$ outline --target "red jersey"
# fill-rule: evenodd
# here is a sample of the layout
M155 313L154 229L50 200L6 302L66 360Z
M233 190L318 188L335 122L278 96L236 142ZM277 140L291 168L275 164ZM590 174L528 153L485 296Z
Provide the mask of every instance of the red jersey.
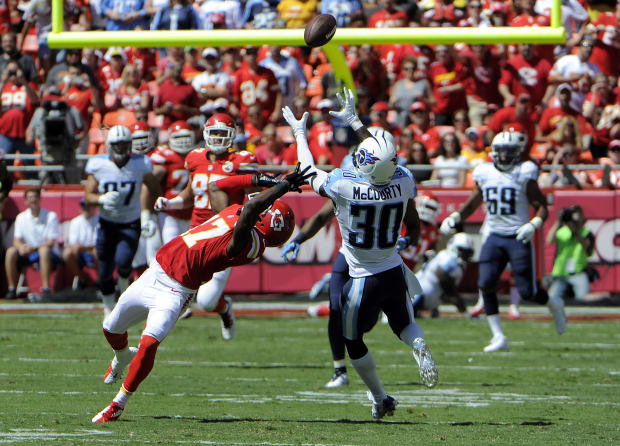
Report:
M523 127L528 138L526 147L529 151L535 141L536 131L536 123L538 119L538 113L531 111L525 120L518 120L516 113L516 108L514 107L506 107L498 110L493 116L489 125L489 129L493 131L496 134L517 123Z
M168 103L175 105L184 105L192 107L199 107L199 102L198 97L196 92L192 86L183 82L177 85L174 84L171 79L166 79L159 87L158 94L155 99L154 103L154 107L158 107ZM174 110L169 114L164 115L164 119L162 124L162 128L168 128L174 121L181 120L188 120L193 114L182 111Z
M190 228L199 225L213 216L214 212L212 211L208 193L208 184L222 178L239 174L239 170L242 164L255 164L256 162L254 155L248 152L230 153L223 159L217 160L212 162L208 158L209 150L204 148L191 151L185 158L185 168L189 171L194 198L194 205L191 219ZM242 204L245 198L245 194L243 190L228 193L229 199L231 204Z
M463 83L466 79L466 70L460 62L454 62L450 68L438 62L433 62L429 68L428 75L429 80L433 88L433 92L437 103L433 108L433 112L443 114L450 114L459 109L467 109L464 90L448 93L440 93L439 88L452 85L459 83Z
M142 82L138 89L130 93L124 85L120 85L116 91L116 95L120 104L120 107L126 110L131 111L136 111L137 108L140 107L141 101L143 96L150 96L150 90L146 82Z
M420 233L418 242L415 246L411 245L404 250L400 252L400 254L405 264L412 270L414 269L417 263L426 251L434 248L439 237L439 229L435 224L431 224L424 221L420 221ZM404 224L400 234L404 236L407 233Z
M597 66L599 70L608 75L617 76L620 74L620 68L618 62L620 58L620 21L614 12L605 12L596 19L593 24L599 31L591 56L589 60Z
M425 132L423 131L413 123L407 127L413 131L415 140L423 143L429 155L436 151L439 147L442 134L437 127L431 127Z
M466 94L472 96L474 99L488 103L500 104L502 100L498 90L498 85L501 75L501 57L493 54L488 54L486 58L480 59L473 51L469 50L464 53L468 66L468 75L465 82L465 90Z
M12 84L6 84L2 90L1 99L0 126L0 134L12 138L24 138L26 129L32 117L34 111L32 104L25 87ZM35 86L31 84L32 88L36 90Z
M102 89L108 92L115 92L121 84L122 80L121 75L123 73L113 71L112 66L108 64L102 67L99 71L98 76Z
M247 108L255 103L261 105L261 117L267 122L275 106L276 95L279 90L279 85L275 76L271 70L260 65L253 74L247 67L242 67L234 73L234 78L232 90L233 97L237 100L240 106L240 113L243 121L246 121Z
M169 199L176 197L179 193L185 189L189 179L189 173L185 167L185 161L184 157L166 146L158 146L148 154L154 166L162 166L166 172L161 181L161 187L164 192L164 198ZM174 217L183 220L190 220L192 213L192 208L185 209L167 209L162 211Z
M318 160L320 156L325 155L331 159L331 153L330 148L333 138L333 128L332 124L326 121L319 121L310 128L308 139L308 144L314 159Z
M509 59L503 72L499 83L507 85L511 93L517 97L523 93L529 94L532 99L532 105L538 105L544 96L548 83L548 76L551 69L551 65L547 60L539 58L532 64L525 60L520 54Z
M156 50L152 49L131 47L124 50L127 57L128 64L132 64L137 67L140 72L142 79L149 78L150 73L156 69Z
M65 97L67 104L76 108L80 113L85 123L86 128L90 128L90 124L92 119L92 113L88 112L91 105L93 96L90 89L79 88L75 86L71 86L66 93Z
M3 34L8 32L12 30L11 15L8 3L9 0L0 0L0 32Z
M407 26L408 22L408 17L406 12L401 10L396 10L392 12L391 13L384 9L378 11L371 15L368 21L368 27L373 28L384 28L402 26Z
M381 61L389 76L394 79L398 79L401 72L401 68L403 60L408 57L415 57L416 53L412 45L410 44L390 44L386 45L376 45L375 50L379 53Z
M202 284L210 280L213 274L229 267L248 264L261 255L265 249L265 238L257 229L253 229L249 243L240 253L230 259L226 252L227 247L232 238L234 227L239 218L242 206L235 204L224 209L219 213L203 223L176 237L159 249L156 255L156 260L168 276L180 283L184 287L195 290Z

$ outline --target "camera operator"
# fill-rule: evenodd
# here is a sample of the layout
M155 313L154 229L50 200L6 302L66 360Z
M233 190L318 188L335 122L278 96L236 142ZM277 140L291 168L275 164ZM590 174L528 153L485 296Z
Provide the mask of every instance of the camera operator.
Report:
M596 280L588 272L588 258L592 253L594 245L594 237L591 231L584 227L586 220L582 208L576 204L568 208L562 209L558 216L558 220L554 223L547 236L547 244L555 243L557 248L552 275L552 281L549 291L550 299L556 297L563 298L567 295L568 287L572 288L576 300L583 301L590 290L590 282ZM596 275L596 270L590 270Z

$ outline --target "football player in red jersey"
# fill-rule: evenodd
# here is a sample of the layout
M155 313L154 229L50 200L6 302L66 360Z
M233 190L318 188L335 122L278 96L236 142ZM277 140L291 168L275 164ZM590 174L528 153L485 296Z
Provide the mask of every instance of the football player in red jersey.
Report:
M148 154L154 147L154 140L151 133L149 125L143 121L137 121L130 127L132 142L132 152L138 154Z
M190 227L194 227L211 218L216 212L212 208L208 192L209 184L225 177L237 175L244 166L256 164L256 158L248 152L230 153L229 150L232 145L236 132L233 119L225 113L216 113L209 118L205 124L203 133L206 148L194 150L186 156L185 167L189 172L191 180L180 194L171 199L163 197L158 198L155 204L155 209L161 211L173 209L182 209L193 206ZM230 275L230 268L215 274L212 280L202 286L197 294L198 305L205 310L218 312L222 318L222 336L228 341L233 338L236 330L236 325L232 308L232 300L228 297L223 297L223 292ZM228 200L230 204L242 204L245 197L244 191L240 189L228 193Z
M125 368L129 365L129 371L115 399L91 420L95 423L117 421L129 398L152 370L158 346L167 336L203 281L208 279L215 273L229 267L250 263L261 255L266 247L282 245L294 231L294 216L290 207L278 199L289 191L297 191L311 176L298 168L274 186L257 195L244 206L233 204L200 225L178 236L162 247L148 270L123 293L114 309L103 323L103 334L116 354L104 377L104 383L111 384L120 379ZM128 327L147 320L137 349L128 347ZM242 177L219 179L218 185L222 190L227 182L238 182ZM249 184L254 183L250 177Z
M400 252L401 257L407 266L413 271L417 263L424 255L428 250L433 250L438 239L439 235L439 231L436 219L439 212L439 202L431 192L423 191L419 191L418 195L415 199L416 203L416 208L420 218L420 236L416 245L411 245ZM404 225L400 234L404 236L406 232Z

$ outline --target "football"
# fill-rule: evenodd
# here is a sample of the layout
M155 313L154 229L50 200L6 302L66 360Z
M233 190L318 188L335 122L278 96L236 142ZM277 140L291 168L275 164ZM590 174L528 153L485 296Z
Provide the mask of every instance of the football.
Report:
M319 47L324 45L329 42L336 32L337 24L336 20L331 14L321 14L314 17L306 26L304 32L304 40L308 47Z

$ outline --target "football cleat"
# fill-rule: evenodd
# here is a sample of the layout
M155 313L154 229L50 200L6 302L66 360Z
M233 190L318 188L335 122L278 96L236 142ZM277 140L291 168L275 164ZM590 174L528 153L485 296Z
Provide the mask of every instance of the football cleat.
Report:
M483 305L481 306L475 306L470 312L470 317L474 318L478 317L483 314L484 314L485 310Z
M324 293L329 293L329 284L331 277L331 273L326 273L321 279L314 284L309 292L309 299L312 300L316 299L320 295Z
M503 350L508 350L509 348L508 342L506 336L500 335L502 336L497 336L493 337L490 343L482 350L485 352L493 352Z
M111 402L108 406L92 418L92 422L95 423L112 422L116 421L121 415L124 409L124 408L115 402Z
M560 298L554 298L556 299L549 298L548 306L553 317L557 333L561 335L566 331L567 318L565 312L565 308L564 301Z
M180 319L188 319L192 317L193 313L191 308L189 306L185 311L180 317Z
M379 403L375 402L373 396L369 390L367 393L368 398L373 404L372 410L371 414L374 419L382 419L385 415L389 416L393 416L395 410L397 405L398 405L398 401L392 397L388 395Z
M221 331L223 339L228 341L233 339L235 335L237 329L236 318L233 310L232 301L231 297L225 296L224 299L227 303L227 308L225 312L219 314L221 318Z
M419 367L421 380L427 387L432 388L437 384L438 378L438 372L430 351L423 338L416 338L413 343L413 355Z
M116 354L113 359L104 376L104 384L112 384L116 382L122 378L124 370L130 363L135 356L138 351L138 348L130 347L120 360Z
M513 304L511 304L509 308L508 314L508 318L511 320L517 320L521 318L520 314L519 307Z
M325 386L327 388L335 388L347 385L349 384L348 374L340 371L336 371L332 378Z

